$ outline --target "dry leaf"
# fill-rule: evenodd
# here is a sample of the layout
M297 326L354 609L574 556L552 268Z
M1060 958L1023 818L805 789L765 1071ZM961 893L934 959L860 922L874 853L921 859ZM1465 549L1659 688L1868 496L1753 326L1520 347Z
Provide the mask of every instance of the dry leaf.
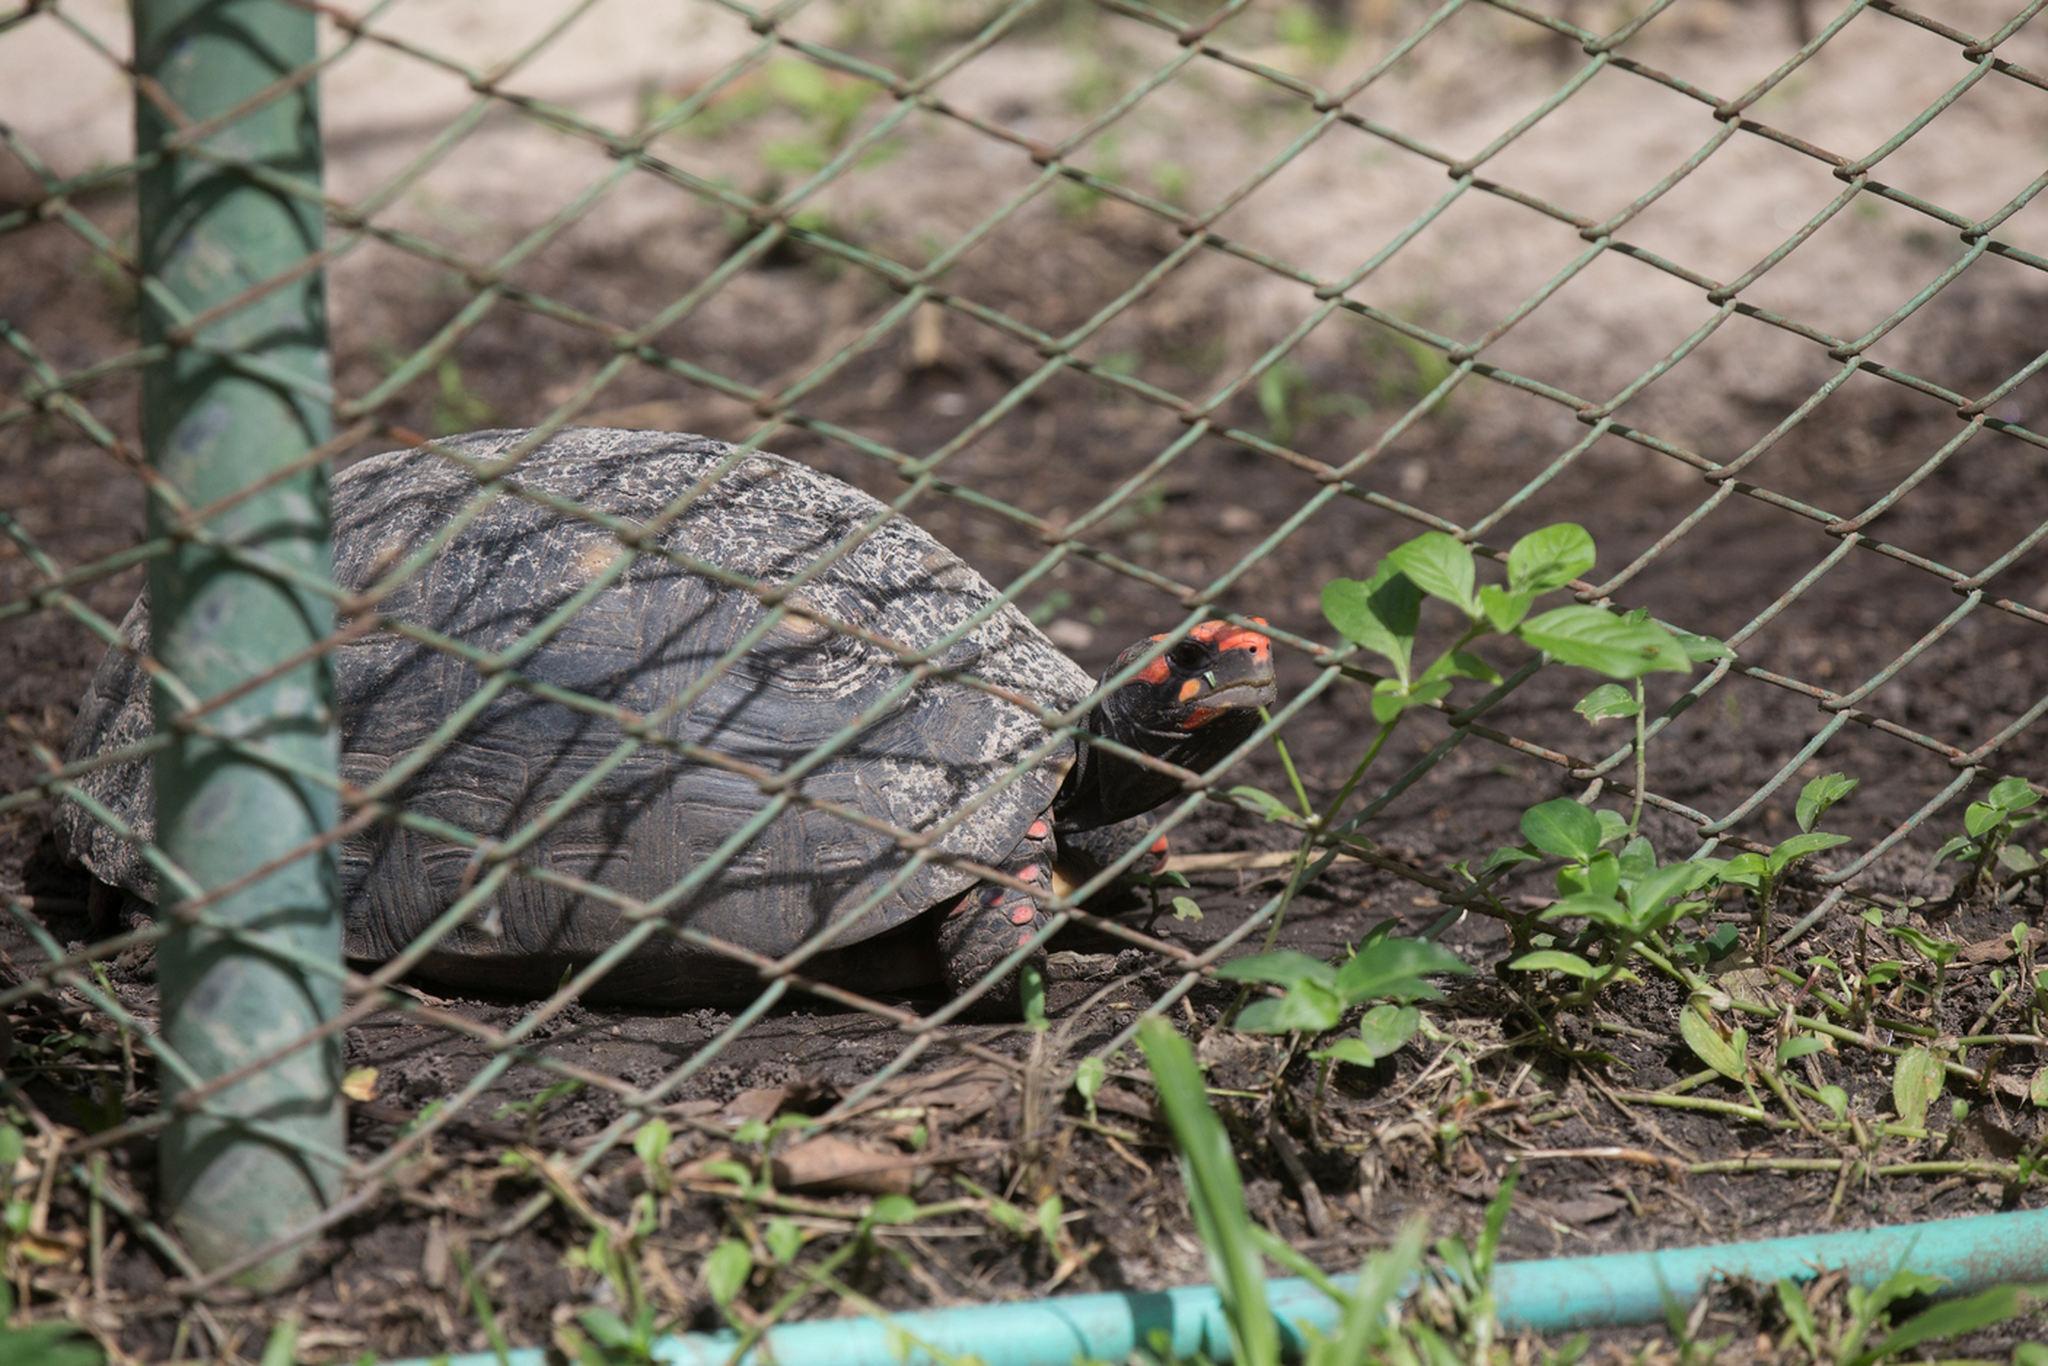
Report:
M360 1067L346 1073L341 1084L342 1094L349 1099L358 1102L368 1102L374 1098L379 1071L376 1067Z
M920 1159L891 1151L877 1151L832 1135L822 1135L788 1148L772 1162L777 1185L788 1188L830 1188L873 1194L908 1194Z

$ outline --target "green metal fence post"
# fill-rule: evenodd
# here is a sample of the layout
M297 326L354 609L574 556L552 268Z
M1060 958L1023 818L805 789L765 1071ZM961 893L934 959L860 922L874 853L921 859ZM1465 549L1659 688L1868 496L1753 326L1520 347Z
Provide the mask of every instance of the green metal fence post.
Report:
M145 375L143 428L151 462L187 505L199 508L274 475L277 481L207 518L203 531L276 561L326 574L329 566L327 481L321 468L278 474L331 434L328 376L322 278L312 269L204 320L192 337L179 335L176 311L191 319L301 265L321 244L318 204L261 186L242 166L315 183L321 161L314 87L309 79L151 164L140 179L140 260L158 285L144 289L144 340L174 345ZM264 868L336 822L334 792L303 777L307 765L332 773L338 761L325 656L284 670L188 726L156 759L157 829L161 846L203 889L221 889ZM278 951L341 961L332 855L301 857L205 903L205 919L170 934L158 952L164 1038L203 1083L297 1039L339 1009L338 979L310 972ZM162 1188L170 1219L202 1267L218 1266L302 1224L335 1196L339 1172L307 1151L338 1152L343 1138L338 1045L328 1039L178 1112L161 1142ZM230 112L316 57L315 16L278 0L139 0L135 7L138 149L146 159L184 127ZM272 671L333 629L331 605L189 537L150 571L155 655L202 700ZM297 1260L291 1253L263 1263L243 1278L260 1286L282 1280ZM152 498L151 534L176 533L178 513ZM154 699L161 728L178 710L161 688ZM299 777L265 764L251 747L291 761ZM166 1104L190 1089L167 1077ZM250 741L239 754L222 740Z

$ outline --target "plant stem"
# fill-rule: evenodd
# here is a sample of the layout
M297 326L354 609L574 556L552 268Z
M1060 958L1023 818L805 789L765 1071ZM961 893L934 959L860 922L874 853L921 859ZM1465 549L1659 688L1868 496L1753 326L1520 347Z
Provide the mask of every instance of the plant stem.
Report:
M1313 820L1314 810L1287 745L1282 737L1276 732L1271 738L1271 742L1279 757L1290 786L1305 820ZM1262 723L1270 723L1271 717L1267 709L1262 707L1259 712Z
M1635 716L1635 739L1634 746L1635 774L1634 791L1628 830L1631 839L1637 834L1644 805L1644 796L1647 778L1645 698L1645 685L1640 677L1634 683L1636 707Z

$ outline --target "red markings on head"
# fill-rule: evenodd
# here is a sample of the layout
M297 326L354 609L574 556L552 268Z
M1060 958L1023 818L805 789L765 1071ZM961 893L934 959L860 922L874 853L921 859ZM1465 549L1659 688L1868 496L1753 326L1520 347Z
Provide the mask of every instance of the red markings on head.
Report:
M1210 644L1219 651L1248 650L1258 657L1264 658L1270 651L1270 639L1261 632L1223 620L1212 620L1198 625L1190 634L1191 638ZM1263 617L1252 617L1251 621L1261 626L1268 624Z
M1222 715L1225 709L1215 708L1196 708L1181 721L1180 728L1184 730L1193 730Z
M1152 661L1135 676L1136 681L1155 685L1165 682L1170 672L1170 667L1164 655Z
M1178 694L1178 700L1184 702L1189 700L1202 690L1202 681L1190 678L1183 683Z

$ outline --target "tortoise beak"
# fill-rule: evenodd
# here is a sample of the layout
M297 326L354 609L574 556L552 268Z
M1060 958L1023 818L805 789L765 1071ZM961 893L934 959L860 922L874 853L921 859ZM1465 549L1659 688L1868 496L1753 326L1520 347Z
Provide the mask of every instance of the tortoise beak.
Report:
M1183 686L1180 702L1187 709L1179 723L1182 730L1193 730L1231 711L1245 715L1272 704L1277 697L1269 638L1250 628L1226 625L1211 638L1218 652L1212 667Z

